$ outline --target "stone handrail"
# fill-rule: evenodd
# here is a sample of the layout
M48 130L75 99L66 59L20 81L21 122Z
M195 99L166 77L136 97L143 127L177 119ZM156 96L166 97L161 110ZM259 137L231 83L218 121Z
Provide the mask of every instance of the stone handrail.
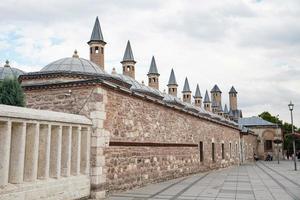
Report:
M91 128L92 122L84 116L57 112L17 107L4 105L0 105L0 189L6 185L11 184L19 184L25 182L33 182L38 180L43 180L51 178L58 179L61 177L65 177L89 174L90 152L90 146Z

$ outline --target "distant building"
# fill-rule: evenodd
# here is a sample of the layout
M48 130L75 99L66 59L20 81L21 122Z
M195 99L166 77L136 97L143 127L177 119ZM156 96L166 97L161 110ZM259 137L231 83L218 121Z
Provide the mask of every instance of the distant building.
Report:
M274 139L279 139L283 140L282 131L277 125L267 121L259 117L254 116L252 117L245 118L241 118L237 121L241 127L245 127L249 129L259 136L258 137L257 152L260 159L265 159L267 155L268 154L272 154L274 158L277 157L278 149L280 153L280 159L282 156L282 152L283 148L282 144L276 145L278 144L274 144Z

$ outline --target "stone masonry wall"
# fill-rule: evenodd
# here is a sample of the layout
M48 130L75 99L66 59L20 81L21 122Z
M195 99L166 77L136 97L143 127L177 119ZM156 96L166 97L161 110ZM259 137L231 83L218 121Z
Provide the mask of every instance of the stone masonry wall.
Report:
M223 126L185 113L132 96L114 91L107 90L106 119L104 122L104 129L110 133L110 141L111 145L103 151L105 155L106 175L106 188L108 191L125 190L144 185L148 183L165 180L215 168L224 167L238 163L238 154L234 145L239 142L239 131L235 129ZM160 143L194 144L194 147L164 147ZM200 151L198 145L201 140L203 143L203 162L200 162ZM215 142L215 162L212 161L212 142ZM222 142L224 145L224 159L222 159ZM231 144L231 156L230 153L230 142ZM159 144L156 146L152 144Z
M253 161L254 155L254 153L257 154L257 136L250 134L246 135L244 135L242 136L243 146L244 160L247 161Z
M237 163L239 158L235 145L239 140L239 131L235 129L204 120L196 117L137 97L99 86L92 87L66 88L32 91L26 91L27 106L32 108L52 110L70 113L82 114L92 119L93 123L93 131L91 141L91 196L97 199L105 196L104 190L111 192L137 187L153 182L165 180L215 168L224 167ZM200 163L200 151L198 145L201 140L203 144L203 161ZM215 161L212 161L212 141L215 145ZM222 159L222 142L224 146L224 159ZM183 146L176 146L176 144L183 144ZM164 146L165 143L173 145ZM68 95L70 89L73 91Z
M103 187L100 186L105 183L104 162L103 148L108 145L108 134L103 128L103 121L106 117L105 110L105 103L107 100L106 91L98 87L95 86L91 87L78 87L42 90L25 91L26 97L27 107L38 109L59 111L68 113L81 114L86 116L92 120L93 124L92 128L91 141L90 182L91 188L91 192L90 194L92 198L101 198L105 197L105 191ZM68 93L70 89L72 93Z

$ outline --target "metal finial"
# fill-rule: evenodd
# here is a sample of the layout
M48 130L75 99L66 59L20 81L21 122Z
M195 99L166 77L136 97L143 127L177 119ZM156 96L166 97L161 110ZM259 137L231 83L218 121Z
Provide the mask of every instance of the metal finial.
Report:
M145 85L144 82L145 81L142 81L142 85Z
M114 66L111 73L112 74L116 74L116 70Z
M10 67L9 62L10 61L6 60L4 67Z
M73 56L73 58L79 58L79 56L77 50L75 49Z

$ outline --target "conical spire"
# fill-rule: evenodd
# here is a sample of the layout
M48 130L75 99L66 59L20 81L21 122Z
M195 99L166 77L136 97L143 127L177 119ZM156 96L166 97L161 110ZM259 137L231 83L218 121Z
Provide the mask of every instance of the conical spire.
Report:
M203 103L210 103L210 97L209 99L208 91L206 89L205 97Z
M154 56L152 56L152 58L150 68L148 74L148 75L151 74L159 74L157 69L156 62Z
M212 88L211 92L218 92L222 93L218 86L216 85Z
M229 94L232 93L237 93L237 92L234 87L235 86L232 86L229 92Z
M125 51L123 58L123 61L134 61L134 57L132 51L130 41L128 40Z
M100 23L98 17L96 17L96 19L93 29L90 40L88 43L93 42L104 42L105 44L103 37L103 35L101 29Z
M188 81L187 77L186 77L183 90L182 92L191 92Z
M224 109L224 113L227 114L229 113L227 106L227 104L225 104Z
M194 97L197 98L202 98L201 93L199 88L199 84L197 84L195 95Z
M176 80L173 68L172 68L168 83L168 87L170 85L178 85L176 81Z

